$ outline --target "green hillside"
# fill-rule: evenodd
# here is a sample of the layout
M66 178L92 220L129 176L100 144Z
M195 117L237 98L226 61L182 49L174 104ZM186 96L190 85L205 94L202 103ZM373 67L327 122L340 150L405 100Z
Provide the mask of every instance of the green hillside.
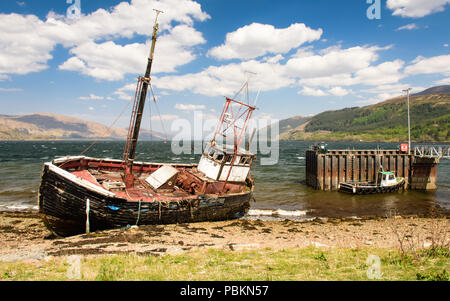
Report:
M278 124L279 129L278 130L280 135L279 137L280 139L284 139L283 135L303 125L310 120L311 117L297 116L293 116L295 117L287 118L289 119L280 120ZM272 131L275 127L272 125L267 127L260 130L259 132L260 138L262 134L265 137L271 138L275 138L277 136L274 132L274 136L272 136Z
M371 106L347 108L335 111L327 111L314 116L303 128L283 133L279 136L283 139L301 140L348 141L406 141L408 136L407 131L407 107L406 100L403 95ZM411 140L416 141L427 141L446 142L450 141L450 93L439 93L441 94L416 95L410 96L411 127Z

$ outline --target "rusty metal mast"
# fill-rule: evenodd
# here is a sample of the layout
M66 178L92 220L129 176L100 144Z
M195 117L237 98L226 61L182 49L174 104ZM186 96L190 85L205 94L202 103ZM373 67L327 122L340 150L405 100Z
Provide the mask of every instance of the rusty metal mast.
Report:
M155 23L153 28L153 32L151 48L144 77L139 77L136 90L134 102L126 144L123 157L123 160L125 164L125 175L124 180L127 187L133 186L134 178L132 174L132 170L135 157L137 143L139 135L140 129L148 87L150 84L150 77L155 47L159 25L157 21L158 16L162 11L154 9L156 12Z

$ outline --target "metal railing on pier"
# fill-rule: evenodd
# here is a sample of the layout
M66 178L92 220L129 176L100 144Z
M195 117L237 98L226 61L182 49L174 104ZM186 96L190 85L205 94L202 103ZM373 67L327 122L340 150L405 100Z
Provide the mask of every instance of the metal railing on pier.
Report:
M422 145L420 146L415 146L414 149L414 156L418 157L427 158L450 158L450 146L448 145L444 146L428 145Z

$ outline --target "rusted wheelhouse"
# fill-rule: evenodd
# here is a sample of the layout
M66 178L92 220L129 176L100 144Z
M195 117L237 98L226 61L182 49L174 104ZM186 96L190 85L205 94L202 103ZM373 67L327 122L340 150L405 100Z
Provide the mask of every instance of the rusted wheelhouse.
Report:
M134 225L178 223L222 220L240 217L247 212L254 188L254 183L250 171L255 155L241 147L254 107L227 97L213 139L207 145L198 164L172 164L135 162L135 154L147 91L150 86L150 75L158 27L155 20L151 50L145 75L138 80L127 139L122 160L76 156L63 157L44 164L38 198L39 211L47 227L56 234L66 236L90 231Z
M241 148L250 119L255 107L227 97L223 109L218 125L211 142L207 144L202 154L198 169L210 178L223 182L223 187L228 182L245 182L250 171L255 155L251 153L248 149ZM244 84L248 89L248 81Z

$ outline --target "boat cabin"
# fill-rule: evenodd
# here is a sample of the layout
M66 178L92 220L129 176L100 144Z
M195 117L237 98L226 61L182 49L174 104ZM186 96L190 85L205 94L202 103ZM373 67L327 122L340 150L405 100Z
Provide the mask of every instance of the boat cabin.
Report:
M383 171L378 173L378 184L379 182L381 187L390 186L397 183L397 180L395 175L394 172L388 172L390 171L385 172Z
M207 177L217 181L244 182L249 174L253 159L255 158L255 155L246 150L240 148L236 154L233 148L229 148L217 145L213 143L208 143L203 152L198 166L198 170L204 173Z

